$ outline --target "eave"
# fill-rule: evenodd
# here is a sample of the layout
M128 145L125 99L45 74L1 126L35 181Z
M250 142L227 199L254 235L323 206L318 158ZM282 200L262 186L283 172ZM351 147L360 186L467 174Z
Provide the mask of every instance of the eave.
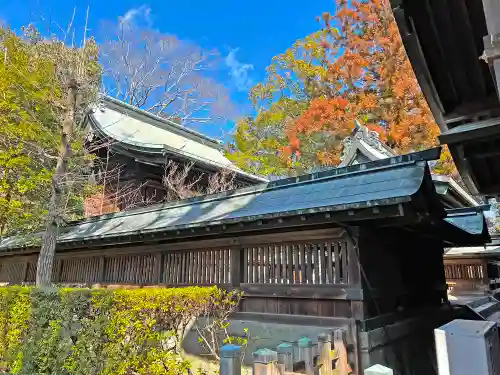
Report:
M469 246L476 245L483 245L491 241L491 238L489 234L486 220L484 215L484 211L490 209L489 204L476 207L457 209L446 210L447 215L443 223L442 230L449 231L453 231L460 230L462 233L456 237L461 239L451 244L455 245Z
M228 169L236 174L238 180L252 184L269 182L265 177L250 174L230 164L221 164L211 160L207 160L200 156L191 154L180 148L169 147L168 145L151 145L129 140L125 143L113 139L101 129L93 115L89 114L87 118L92 128L98 139L104 140L104 142L109 143L110 150L119 154L124 155L143 163L154 165L161 167L165 164L167 158L171 158L177 161L186 162L194 162L197 169L209 172L217 172L224 169ZM154 118L158 117L150 114L145 114L140 109L128 109L135 112L139 112L141 116L147 119L151 116ZM196 137L190 133L187 133L196 141ZM209 144L216 145L212 139ZM218 144L214 148L220 148Z
M500 114L500 104L495 87L495 82L486 63L480 59L484 51L483 37L489 34L482 1L468 1L464 0L444 1L416 0L392 0L391 5L406 51L423 92L438 124L443 132L468 122L495 117Z
M465 0L443 1L417 0L392 0L391 5L407 53L423 93L442 132L440 143L449 145L451 153L463 181L473 195L492 196L500 196L500 174L497 167L500 153L500 101L498 95L498 83L500 79L500 5L494 1L469 1Z
M65 226L58 239L58 247L71 248L91 247L136 242L148 242L217 236L227 236L243 232L257 232L290 229L296 230L313 226L337 226L341 223L358 225L367 221L381 225L406 225L432 219L441 220L446 215L431 182L427 160L439 158L440 149L431 149L423 152L381 160L374 162L320 172L237 190L158 205L88 219ZM22 237L19 241L6 239L0 246L4 255L23 248ZM32 245L25 251L33 251Z
M470 191L475 195L496 196L500 194L500 170L498 167L500 164L500 118L496 118L460 126L443 133L439 137L440 142L448 145L451 153L464 182Z

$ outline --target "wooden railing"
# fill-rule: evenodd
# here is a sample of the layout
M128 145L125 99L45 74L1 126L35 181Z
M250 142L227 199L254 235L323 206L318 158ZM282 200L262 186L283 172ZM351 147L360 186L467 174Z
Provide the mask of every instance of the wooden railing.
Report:
M346 339L346 331L342 329L336 329L319 335L315 343L310 337L304 337L294 343L290 342L284 342L278 345L276 350L266 348L260 349L253 353L253 374L268 375L297 375L301 374L312 375L316 374L323 375L351 375L353 366L349 363ZM240 375L242 364L242 347L230 344L222 347L220 351L220 375Z
M243 283L258 284L345 284L349 283L348 274L348 265L347 242L343 241L317 241L298 243L262 245L244 248Z
M152 285L160 284L177 286L196 285L214 285L250 288L254 291L258 290L260 295L268 295L260 292L272 288L276 289L271 294L279 295L288 289L294 290L296 295L302 298L309 293L306 289L322 290L329 293L336 290L344 294L347 287L359 284L359 275L357 275L357 259L350 243L335 232L331 237L321 236L326 230L308 232L310 234L296 233L257 236L174 244L166 246L145 245L133 247L111 248L104 250L82 250L57 254L53 269L53 281L57 283L80 284L119 284ZM31 283L35 281L37 255L33 254L7 257L0 257L0 282L18 283L22 282Z
M231 268L230 251L238 251L238 249L214 249L187 251L170 253L164 254L165 260L164 266L163 283L170 285L226 285L231 284Z
M445 276L447 280L482 280L485 275L484 270L482 264L464 264L458 263L456 264L445 264Z

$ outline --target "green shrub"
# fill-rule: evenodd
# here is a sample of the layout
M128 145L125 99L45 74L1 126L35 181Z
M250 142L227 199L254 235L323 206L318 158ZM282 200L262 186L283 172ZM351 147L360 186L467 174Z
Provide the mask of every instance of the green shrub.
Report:
M195 287L181 288L155 288L124 290L57 288L40 290L26 287L0 287L0 372L31 375L67 375L71 374L88 375L128 375L189 374L190 364L179 356L181 338L188 325L199 316L210 317L226 317L239 301L239 294L223 291L214 287L208 288Z

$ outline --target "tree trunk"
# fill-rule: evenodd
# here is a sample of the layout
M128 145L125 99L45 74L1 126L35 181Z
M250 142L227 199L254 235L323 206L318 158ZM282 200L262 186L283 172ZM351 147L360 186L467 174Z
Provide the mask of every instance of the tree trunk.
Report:
M67 172L68 162L71 155L71 140L76 116L78 88L77 84L75 80L71 80L68 85L67 90L67 106L62 127L61 141L60 150L54 175L52 181L52 192L46 222L46 229L44 233L39 256L36 275L36 286L46 286L51 284L52 273L58 232L58 227L60 212L60 204L62 196L62 182Z

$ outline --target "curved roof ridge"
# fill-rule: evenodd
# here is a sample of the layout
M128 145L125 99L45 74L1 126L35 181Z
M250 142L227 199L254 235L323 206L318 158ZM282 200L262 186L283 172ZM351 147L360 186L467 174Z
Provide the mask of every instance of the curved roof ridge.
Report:
M191 136L193 140L202 141L209 141L210 145L222 149L222 144L216 139L182 125L175 122L152 113L138 107L132 105L120 100L107 95L101 95L101 99L104 103L113 105L128 110L137 115L145 117L161 124L163 129L181 133L182 135ZM159 124L151 124L156 126ZM129 115L128 111L126 114Z

